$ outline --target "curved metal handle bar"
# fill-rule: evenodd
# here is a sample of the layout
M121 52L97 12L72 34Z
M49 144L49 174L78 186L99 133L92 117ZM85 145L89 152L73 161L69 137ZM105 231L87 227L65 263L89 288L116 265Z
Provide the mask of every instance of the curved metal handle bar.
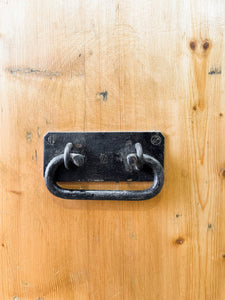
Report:
M162 167L158 160L147 154L143 154L143 158L144 164L148 164L152 169L154 174L154 178L153 183L148 189L140 190L92 190L78 190L64 189L57 185L55 178L56 171L60 165L64 164L64 153L53 158L49 163L46 169L45 174L45 182L48 189L52 194L58 197L66 199L75 199L98 200L133 200L133 201L150 199L156 196L161 190L163 186L164 182L164 172Z

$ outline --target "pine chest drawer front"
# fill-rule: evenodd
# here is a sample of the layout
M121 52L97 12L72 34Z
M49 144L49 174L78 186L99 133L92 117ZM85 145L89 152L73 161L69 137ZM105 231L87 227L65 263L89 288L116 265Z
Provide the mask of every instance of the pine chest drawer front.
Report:
M75 0L0 0L0 235L0 300L212 300L225 300L225 89L225 0L219 0Z

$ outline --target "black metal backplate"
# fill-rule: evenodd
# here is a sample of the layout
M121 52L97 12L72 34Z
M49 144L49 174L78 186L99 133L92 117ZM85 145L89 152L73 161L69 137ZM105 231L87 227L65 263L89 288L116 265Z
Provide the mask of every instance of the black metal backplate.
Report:
M44 140L44 172L49 162L56 156L64 153L64 149L67 143L72 143L73 147L72 152L85 155L85 162L84 166L78 168L73 166L68 170L63 166L59 167L56 176L56 181L61 182L86 181L153 181L153 173L150 167L146 165L139 171L132 170L128 165L126 158L129 153L135 153L135 143L139 142L142 146L144 153L152 156L158 160L163 167L164 163L164 136L159 132L50 132L45 135Z

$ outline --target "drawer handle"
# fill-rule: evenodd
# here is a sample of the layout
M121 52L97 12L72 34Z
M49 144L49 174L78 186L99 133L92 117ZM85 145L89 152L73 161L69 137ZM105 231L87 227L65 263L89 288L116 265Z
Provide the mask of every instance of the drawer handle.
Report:
M163 186L164 182L164 171L162 166L158 160L151 156L143 153L142 147L140 143L135 144L136 153L131 153L126 156L127 162L130 167L138 172L139 169L143 168L144 165L148 165L152 169L154 177L152 185L149 188L142 190L81 190L65 189L59 186L56 181L56 175L58 168L64 165L66 169L70 168L70 165L74 164L77 168L77 173L81 167L85 164L85 156L78 153L72 153L71 151L73 147L73 143L67 143L63 154L60 154L51 159L47 166L45 170L45 182L48 189L52 194L58 197L66 199L107 200L131 200L135 201L149 199L155 197L161 190Z

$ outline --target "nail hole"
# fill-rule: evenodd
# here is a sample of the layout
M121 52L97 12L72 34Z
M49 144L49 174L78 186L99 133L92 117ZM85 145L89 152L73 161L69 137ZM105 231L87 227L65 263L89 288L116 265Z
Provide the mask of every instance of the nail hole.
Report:
M220 170L220 175L224 177L225 177L225 168L224 168Z
M182 245L184 243L184 239L182 238L178 238L176 241L177 246L178 245Z

